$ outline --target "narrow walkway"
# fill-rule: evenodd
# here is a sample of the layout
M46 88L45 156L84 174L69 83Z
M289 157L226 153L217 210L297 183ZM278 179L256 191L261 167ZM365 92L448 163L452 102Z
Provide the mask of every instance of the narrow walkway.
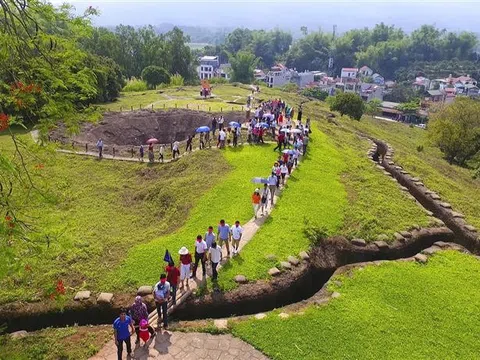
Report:
M135 157L115 156L108 154L104 153L101 160L113 160L131 162L137 162L149 164L148 155L147 151L143 160L136 156ZM78 155L98 158L98 152L88 151L89 152L72 150L62 149L55 150L60 153ZM156 164L169 163L177 160L193 152L199 151L199 148L195 148L190 152L184 152L178 155L176 159L165 159L162 163L158 159L158 151L154 152L156 157L154 163ZM238 147L245 146L256 145L258 144L250 144L246 142L238 144ZM215 146L210 147L212 148L207 147L203 150L221 150ZM276 144L276 142L272 141L263 141L267 144ZM228 147L233 147L233 145L225 145ZM31 137L34 137L33 133ZM164 155L167 157L167 154Z
M178 355L168 352L164 353L160 353L156 350L157 344L162 339L159 331L158 336L155 340L155 346L150 346L147 353L147 349L141 350L146 352L138 359L146 359L150 358L157 359L194 359L268 359L258 352L259 355L252 354L248 351L237 354L232 354L228 347L220 347L220 352L213 352L214 356L208 355L211 349L195 348L182 352L182 357L177 357ZM285 186L280 186L274 197L273 205L271 205L271 198L268 199L268 206L263 216L260 216L260 211L257 219L253 218L245 224L242 225L244 231L239 246L239 252L251 240L266 220L270 214L278 200L281 192ZM211 269L207 267L207 276L202 279L190 279L189 286L177 291L177 306L169 302L168 313L170 314L187 299L194 291L205 283L211 274ZM114 341L111 339L97 355L89 360L111 359L115 359L116 353L116 347ZM180 334L176 332L162 331L169 339L169 344L173 344L176 347L183 347L186 341L180 337L173 336ZM158 319L157 311L155 310L149 315L149 323L153 326L157 325ZM222 250L223 261L218 267L219 272L228 259L225 246ZM241 341L230 336L231 339L241 343L241 346L252 347ZM210 335L218 343L222 342L222 337ZM207 334L187 334L187 335L204 336ZM201 269L198 269L196 273L201 274ZM287 184L289 176L287 174L286 182ZM207 354L201 358L200 354ZM215 357L218 355L225 355L221 357ZM248 354L245 358L243 353ZM294 166L292 173L296 168ZM299 166L301 161L300 157ZM237 349L237 347L232 348Z
M156 359L167 360L236 360L268 360L268 358L264 355L245 342L230 335L213 335L205 333L188 333L163 331L162 333L158 332L156 337L148 341L148 347L136 347L133 351L132 358L139 360L152 360ZM95 356L89 360L117 360L117 349L115 344L111 341Z

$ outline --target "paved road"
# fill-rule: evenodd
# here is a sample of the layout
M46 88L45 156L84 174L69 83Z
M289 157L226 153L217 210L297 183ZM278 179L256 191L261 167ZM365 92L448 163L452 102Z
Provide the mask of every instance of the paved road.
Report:
M157 333L156 337L148 341L146 346L136 347L132 355L132 359L145 360L222 360L268 360L268 358L250 345L230 335L214 335L203 333L188 333L164 331ZM115 345L112 341L90 360L117 360L117 349ZM125 349L124 349L123 359L127 358Z

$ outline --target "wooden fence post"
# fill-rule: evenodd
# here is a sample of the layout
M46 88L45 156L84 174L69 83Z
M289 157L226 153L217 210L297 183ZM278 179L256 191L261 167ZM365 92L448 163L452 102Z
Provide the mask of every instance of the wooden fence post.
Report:
M175 108L177 108L177 103L175 103Z
M133 106L131 106L131 111L133 111Z
M120 108L120 112L124 111L123 110L122 105Z

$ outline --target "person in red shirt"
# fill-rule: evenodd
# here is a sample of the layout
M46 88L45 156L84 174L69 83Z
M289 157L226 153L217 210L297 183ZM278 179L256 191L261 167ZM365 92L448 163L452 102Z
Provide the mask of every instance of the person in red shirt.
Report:
M284 142L285 137L285 133L280 131L277 138L277 145L274 149L275 152L278 149L280 151L282 150L282 146Z
M180 276L180 272L178 268L174 265L173 261L169 263L169 264L165 269L165 270L167 274L167 280L170 284L170 288L173 305L177 304L176 303L176 294L178 282Z

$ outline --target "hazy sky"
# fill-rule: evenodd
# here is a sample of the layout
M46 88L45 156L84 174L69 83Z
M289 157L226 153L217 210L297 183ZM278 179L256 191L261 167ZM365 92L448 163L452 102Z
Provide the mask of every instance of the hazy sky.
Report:
M380 22L397 25L409 31L425 23L452 30L465 30L480 32L480 24L477 20L480 9L480 0L456 1L409 0L399 1L388 0L354 1L337 0L333 1L288 1L284 0L270 1L256 1L252 0L236 1L220 0L206 1L193 0L163 1L146 0L140 1L110 0L95 1L75 0L66 1L50 0L56 4L67 2L73 4L80 13L90 5L99 9L102 15L94 20L96 25L115 25L120 24L139 25L169 23L177 25L196 25L218 27L232 27L271 28L277 26L287 29L298 30L303 24L312 30L320 28L330 30L335 23L340 32L353 28L372 26Z

